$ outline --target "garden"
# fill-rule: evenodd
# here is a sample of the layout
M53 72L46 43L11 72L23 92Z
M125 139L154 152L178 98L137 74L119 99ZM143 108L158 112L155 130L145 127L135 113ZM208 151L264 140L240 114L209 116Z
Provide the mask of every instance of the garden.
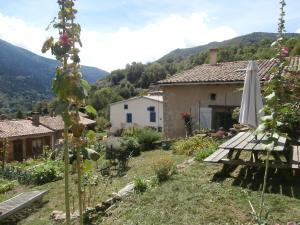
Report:
M181 114L186 130L186 137L172 140L164 139L163 134L149 127L143 128L136 126L129 127L114 135L108 135L87 129L80 123L79 110L85 107L86 112L97 117L97 111L86 102L90 88L87 82L83 80L80 71L79 47L81 43L80 37L81 27L74 21L77 11L72 0L58 1L59 9L58 17L49 24L58 30L59 38L48 38L41 49L45 54L49 49L59 62L52 87L57 99L56 114L62 115L64 122L63 144L51 153L47 147L40 157L22 162L3 162L0 171L0 201L4 201L20 193L35 190L49 190L43 202L39 202L31 207L21 211L0 224L12 224L36 225L45 224L132 224L256 224L260 225L275 224L287 224L292 225L300 223L300 174L299 170L281 170L268 167L270 151L276 146L273 135L293 133L293 126L287 129L287 125L295 125L299 118L299 79L292 83L289 94L285 91L288 87L288 80L280 75L285 71L286 60L282 54L284 25L284 11L285 1L281 1L281 12L278 31L279 37L274 45L278 52L276 56L277 64L273 72L273 76L265 87L265 105L263 109L265 114L256 132L270 134L264 143L265 156L264 154L265 168L236 166L233 170L224 172L222 165L208 165L203 160L217 150L218 146L231 136L221 130L216 133L206 130L193 133L190 113ZM289 142L298 143L297 137L290 135ZM3 148L0 155L5 156Z
M222 165L209 165L203 162L203 159L215 151L218 145L225 140L214 137L209 133L196 135L171 141L164 140L161 134L150 128L129 127L122 132L122 136L99 139L96 133L88 132L94 138L89 140L89 146L94 148L100 156L95 162L91 160L92 166L82 177L84 224L210 224L252 224L252 216L249 201L257 206L265 170L261 169L239 167L231 174L222 174ZM51 155L46 154L38 159L30 160L20 163L15 162L7 163L1 171L0 201L10 198L21 192L36 190L49 190L42 203L36 204L29 209L22 211L2 224L26 224L30 225L47 224L61 224L62 220L54 220L51 216L55 210L64 212L64 188L62 154L58 154L56 159L50 159ZM267 188L266 201L270 224L282 224L300 217L300 209L296 206L300 204L299 172L271 170ZM77 176L75 167L71 166L70 177L70 201L71 219L78 211ZM116 202L104 211L94 211L104 202L130 183L134 185L132 192ZM72 221L73 225L78 223L78 213ZM125 157L119 157L125 154L126 162L121 162ZM188 161L194 162L190 165L184 163ZM187 165L182 167L175 165Z

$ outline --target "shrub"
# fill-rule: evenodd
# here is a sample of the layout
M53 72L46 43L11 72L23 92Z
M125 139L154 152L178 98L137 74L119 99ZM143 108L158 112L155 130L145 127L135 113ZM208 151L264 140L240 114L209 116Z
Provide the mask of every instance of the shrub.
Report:
M122 147L123 145L125 149L126 147L126 149L131 155L136 156L140 155L140 145L137 139L138 138L132 137L123 137L122 139L121 137L121 141Z
M164 156L160 158L155 162L154 163L153 168L157 177L158 181L160 182L167 181L170 177L172 174L173 167L173 163L170 157L171 156Z
M109 126L109 122L105 117L101 116L100 116L96 118L96 128L98 131L102 131Z
M118 166L118 170L120 174L124 172L126 170L130 153L129 148L128 150L127 142L123 140L123 138L118 137L114 137L108 139L105 144L106 148L106 154L105 158L108 160L110 160L110 164L116 166Z
M204 149L200 151L197 151L195 154L195 160L200 161L202 161L207 157L213 153L216 149L215 147L211 147L213 148Z
M46 161L45 163L35 166L30 169L32 174L32 182L35 184L40 185L57 180L62 179L63 177L63 167L61 162L57 161Z
M10 181L2 179L0 179L0 194L4 193L14 188L17 184L17 182L15 181Z
M148 187L147 182L147 180L141 177L138 177L134 179L134 190L138 193L142 193L146 191Z
M10 180L17 180L19 183L24 184L34 184L39 185L47 183L53 181L57 180L62 179L63 175L63 162L61 161L52 161L48 160L50 161L45 161L37 165L36 165L29 167L21 167L14 165L9 165L5 166L5 168L0 171L3 177Z
M147 150L155 148L154 143L162 138L162 134L151 128L141 128L136 126L132 126L132 127L127 128L123 131L122 136L125 137L136 137L140 145L142 150Z
M173 152L176 154L188 155L189 156L196 155L198 152L203 151L210 149L210 151L214 151L217 147L219 143L218 142L216 139L209 137L205 137L205 138L195 135L197 136L195 136L188 138L181 139L175 142L172 146Z

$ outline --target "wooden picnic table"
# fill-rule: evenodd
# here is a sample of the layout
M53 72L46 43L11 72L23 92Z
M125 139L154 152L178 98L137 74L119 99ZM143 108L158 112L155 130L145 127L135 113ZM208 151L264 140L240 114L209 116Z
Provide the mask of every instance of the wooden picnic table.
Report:
M262 142L268 138L266 134L259 134L255 137L254 132L240 132L235 136L220 145L218 150L204 160L206 162L219 163L237 165L262 166L264 166L264 161L260 160L259 156L266 152L263 148ZM281 168L288 168L299 169L300 167L299 161L300 161L300 146L294 146L292 150L286 149L286 137L276 136L278 144L271 150L271 154L274 159L270 159L270 167ZM242 152L250 152L250 159L240 158Z

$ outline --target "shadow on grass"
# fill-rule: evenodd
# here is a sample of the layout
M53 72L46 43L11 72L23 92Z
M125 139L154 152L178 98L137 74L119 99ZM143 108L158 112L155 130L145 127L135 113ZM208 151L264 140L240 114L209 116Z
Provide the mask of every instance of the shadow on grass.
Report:
M37 202L33 203L30 207L25 208L21 210L17 213L14 214L10 216L4 220L2 221L0 221L0 225L16 225L22 220L26 218L32 214L33 213L34 213L41 209L39 208L45 207L45 205L50 201L45 201L41 202Z
M295 198L300 199L300 170L284 169L280 169L270 168L268 172L267 187L267 192L269 193L280 194L291 197ZM255 191L261 191L262 187L265 168L261 167L241 167L239 171L233 176L229 174L238 167L229 167L226 165L222 170L216 173L212 179L213 182L221 182L229 178L233 179L232 185L237 186Z

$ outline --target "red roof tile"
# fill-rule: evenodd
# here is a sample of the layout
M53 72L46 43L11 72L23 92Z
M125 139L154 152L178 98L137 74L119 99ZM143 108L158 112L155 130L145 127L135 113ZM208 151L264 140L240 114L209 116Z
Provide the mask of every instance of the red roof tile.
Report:
M31 135L48 134L53 133L53 131L49 129L42 125L37 126L33 125L31 120L3 120L1 121L0 122L0 138L18 137Z
M41 116L39 119L41 124L51 129L56 131L65 129L64 128L64 124L63 120L61 116L57 116L53 117L49 116ZM97 123L93 120L91 120L89 119L84 117L80 117L80 123L81 123L87 126L87 125L91 125Z
M220 82L218 83L227 82L243 82L245 77L245 70L248 64L248 61L235 61L233 62L228 62L218 63L214 65L206 64L200 65L193 68L189 70L183 71L169 78L159 81L158 84L169 84L192 83L199 83ZM274 59L267 59L263 60L256 60L259 68L258 74L261 80L267 80L270 74L270 70L274 67L275 63ZM300 70L300 57L296 56L297 57L289 57L289 67L295 67Z

